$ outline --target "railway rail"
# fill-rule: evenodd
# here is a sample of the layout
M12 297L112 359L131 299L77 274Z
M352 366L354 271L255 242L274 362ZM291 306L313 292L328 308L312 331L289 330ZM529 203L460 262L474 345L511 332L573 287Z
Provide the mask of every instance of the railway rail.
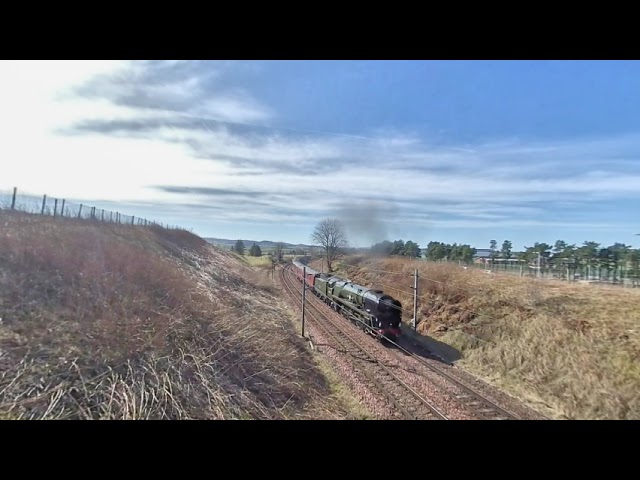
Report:
M504 408L471 387L465 384L444 369L426 360L414 352L407 349L394 340L384 337L387 342L392 345L400 352L413 359L431 372L436 374L449 384L454 385L457 389L459 393L454 395L457 400L470 411L474 413L478 418L486 420L520 420L520 417ZM425 347L418 347L426 351L431 354ZM346 334L345 330L341 329L340 331Z
M355 366L372 385L390 401L399 416L406 419L447 420L448 417L421 395L368 352L361 342L355 338L354 334L347 331L337 322L326 315L317 307L308 301L306 314L312 319L317 327L323 331L353 358ZM302 302L294 285L287 274L289 267L284 267L281 272L283 283L286 289L299 306ZM318 316L322 317L327 321L319 321Z
M398 350L414 359L419 363L457 387L462 392L455 396L461 403L477 414L480 418L490 420L519 420L520 417L509 411L501 407L494 402L472 388L466 385L443 369L425 360L415 353L406 349L397 343L387 339L388 342L393 344Z

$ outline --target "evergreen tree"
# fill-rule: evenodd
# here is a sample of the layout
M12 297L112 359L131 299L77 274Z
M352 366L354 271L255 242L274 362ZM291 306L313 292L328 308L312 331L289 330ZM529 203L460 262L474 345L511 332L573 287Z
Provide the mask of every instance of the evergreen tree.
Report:
M235 250L239 255L243 255L245 254L245 250L244 243L241 241L243 240L238 240L235 245Z

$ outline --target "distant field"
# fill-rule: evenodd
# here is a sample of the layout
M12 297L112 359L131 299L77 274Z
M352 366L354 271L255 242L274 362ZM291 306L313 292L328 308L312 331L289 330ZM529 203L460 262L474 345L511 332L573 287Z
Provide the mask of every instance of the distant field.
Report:
M418 268L420 276L419 321L418 330L458 349L463 355L460 365L523 399L543 413L557 418L614 419L640 419L640 289L603 289L584 285L487 274L483 272L454 266L394 259L370 259L363 257L348 257L336 264L337 271L357 282L381 287L400 300L408 311L412 311L411 276L414 268Z
M146 228L0 211L0 348L0 419L247 419L350 418L350 408L343 406L344 394L327 378L289 319L290 311L279 301L268 271L243 265L234 254L217 249L189 232L151 227Z
M255 257L249 256L239 256L244 262L251 266L263 266L270 267L272 263L271 258L268 256Z
M272 263L270 255L263 255L259 257L255 257L247 255L242 256L234 253L232 254L241 261L250 266L257 267L270 267ZM295 255L283 255L283 261L289 261L293 259Z

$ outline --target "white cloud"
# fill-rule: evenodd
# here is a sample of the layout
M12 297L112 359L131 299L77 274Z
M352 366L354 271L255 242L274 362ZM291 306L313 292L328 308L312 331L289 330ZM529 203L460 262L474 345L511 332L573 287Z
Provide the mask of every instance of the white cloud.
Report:
M255 222L311 222L329 208L366 198L381 198L393 208L380 214L385 220L448 228L483 228L488 223L510 227L540 227L552 225L543 219L549 200L578 205L597 199L640 198L640 136L552 142L524 142L513 138L500 143L442 147L431 147L415 135L389 130L376 132L373 137L340 135L314 135L262 129L240 131L215 125L207 119L243 123L266 122L278 114L243 90L207 90L206 83L224 76L224 68L187 76L175 75L164 81L146 82L150 64L122 62L4 62L0 64L0 153L2 168L0 190L17 186L24 190L64 197L157 204L158 213L177 212L184 218ZM121 132L118 137L89 132L79 135L63 135L54 132L85 120L159 120L166 124L135 137ZM211 197L194 193L169 193L156 186L202 187L257 192L245 202L236 198L227 210L188 210L171 204L211 205ZM85 84L101 74L98 96L69 96L72 87ZM560 223L563 228L613 229L612 222ZM186 117L201 119L202 129L171 127L169 121ZM111 101L144 91L145 98L126 103ZM179 61L163 65L164 73L191 66ZM299 200L312 189L326 192L321 196ZM171 104L184 105L184 110L171 111ZM301 175L301 169L315 170L314 175Z
M248 96L241 98L234 96L221 97L203 100L202 104L195 108L193 113L197 115L208 116L218 120L241 123L264 121L269 119L273 116L268 110L260 105Z

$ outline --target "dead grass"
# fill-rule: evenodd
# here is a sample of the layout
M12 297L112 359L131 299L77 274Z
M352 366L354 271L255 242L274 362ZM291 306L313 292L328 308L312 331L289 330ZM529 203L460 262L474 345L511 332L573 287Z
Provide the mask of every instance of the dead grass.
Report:
M264 255L260 257L246 256L241 256L237 256L242 259L243 262L250 266L261 267L271 267L271 261L270 256Z
M541 412L556 418L579 419L640 419L640 296L636 290L604 290L587 286L487 274L483 272L459 267L398 259L369 259L361 257L351 257L336 265L340 272L363 284L392 284L394 278L402 278L406 288L412 284L411 272L417 267L420 275L419 331L451 345L463 352L462 366L526 401ZM410 311L412 307L412 296L390 290ZM371 272L371 269L405 273L405 277Z
M297 338L283 310L275 300L270 278L257 278L255 286L237 273L237 260L207 244L204 240L186 231L136 227L0 212L0 418L71 419L102 419L345 418L345 411L326 401L331 388L301 339Z
M322 388L318 390L325 392L322 397L315 398L315 411L324 411L324 418L370 419L375 417L363 407L343 383L323 357L316 353L311 353L309 358L315 363L312 371L319 371L322 376ZM286 315L281 315L270 320L266 320L267 324L271 324L274 329L285 331L289 334L293 333L296 341L302 343L306 342L299 335L300 322L298 312L292 311L288 305L282 301L282 293L275 285L276 275L281 275L279 270L272 272L270 262L268 265L260 264L251 267L229 264L226 268L235 272L250 285L256 289L267 294L266 299L272 307L282 311L286 311ZM334 412L340 412L339 416ZM305 355L309 354L308 350Z

